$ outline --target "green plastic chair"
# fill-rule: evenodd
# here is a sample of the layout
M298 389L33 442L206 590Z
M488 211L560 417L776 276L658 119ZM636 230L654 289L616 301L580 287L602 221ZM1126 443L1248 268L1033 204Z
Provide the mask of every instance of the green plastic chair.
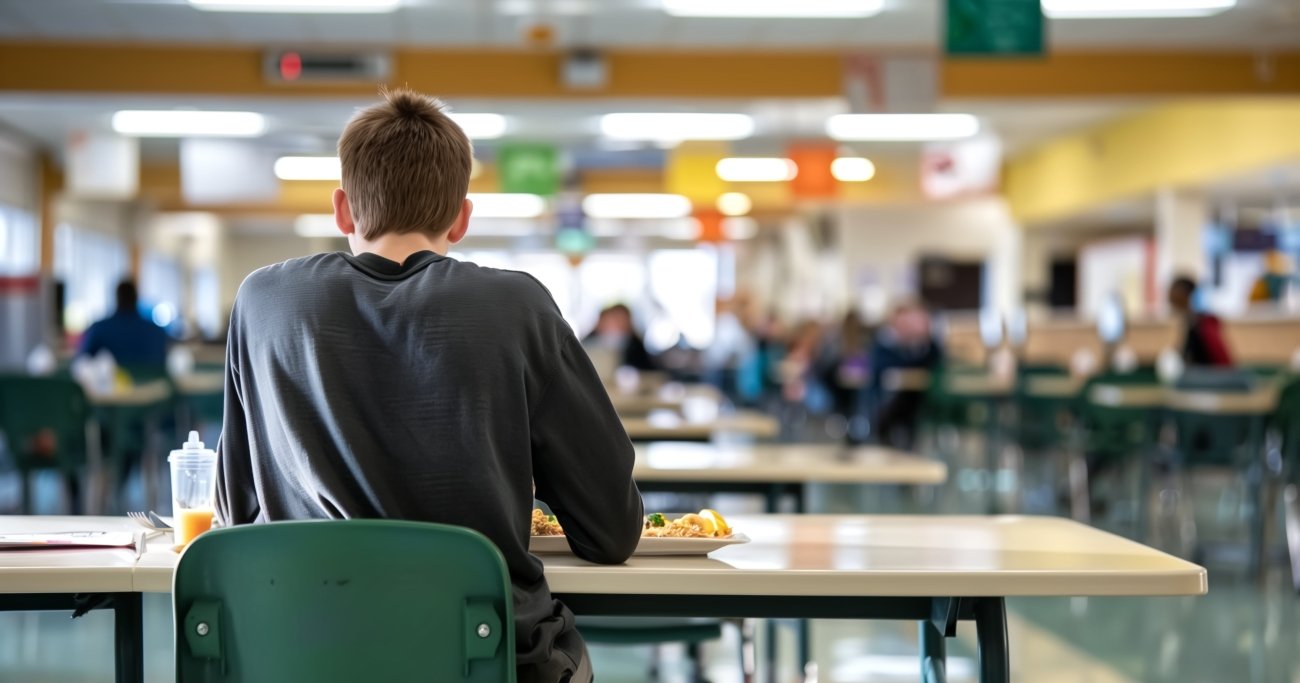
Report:
M353 683L357 681L404 681L510 683L516 680L510 579L501 553L486 537L467 528L387 519L270 523L213 530L197 538L180 557L174 580L174 611L178 683L257 681L311 681L315 683Z
M74 511L78 509L76 475L86 465L88 448L87 429L91 419L91 410L82 388L72 379L53 377L0 376L0 431L4 435L7 449L22 480L21 509L24 515L32 512L31 473L41 470L57 470L63 474Z

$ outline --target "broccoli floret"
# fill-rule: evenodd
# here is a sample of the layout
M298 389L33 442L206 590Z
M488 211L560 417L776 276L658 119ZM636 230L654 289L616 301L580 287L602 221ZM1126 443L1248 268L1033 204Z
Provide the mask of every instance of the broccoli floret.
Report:
M656 512L647 516L647 520L650 526L655 527L662 527L666 526L666 520L663 514Z

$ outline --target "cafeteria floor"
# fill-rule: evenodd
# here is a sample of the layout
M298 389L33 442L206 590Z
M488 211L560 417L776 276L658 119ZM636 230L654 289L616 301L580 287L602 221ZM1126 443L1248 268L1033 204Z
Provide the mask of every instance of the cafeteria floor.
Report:
M1263 586L1247 580L1239 569L1211 565L1211 591L1203 598L1013 599L1008 601L1013 680L1040 683L1217 683L1225 681L1257 683L1300 682L1300 600L1289 589L1285 566L1276 562ZM87 683L112 681L112 618L110 613L93 613L73 623L65 613L0 613L0 681L20 683ZM812 626L812 644L820 682L890 682L918 680L916 626L910 623L817 621ZM894 489L856 490L839 487L815 487L808 499L812 512L886 512L931 510L978 513L986 503L976 471L958 466L933 499ZM146 680L153 683L173 680L169 597L162 595L145 595ZM649 648L591 648L600 683L646 681L651 657ZM739 681L736 633L729 629L724 640L704 646L708 678L715 683ZM959 633L959 642L949 647L951 681L975 681L974 631ZM682 649L667 646L662 653L661 681L687 681ZM1198 488L1198 506L1207 508L1199 518L1223 521L1223 498L1199 494L1224 489L1213 480ZM778 681L795 681L793 631L778 629L782 667ZM55 512L58 484L50 480L38 484L38 511ZM1202 521L1202 535L1222 538L1241 533L1241 527L1226 521L1214 528ZM717 504L725 509L757 511L752 501L726 497ZM13 486L0 478L0 510L12 505ZM128 499L143 500L137 483L128 490Z

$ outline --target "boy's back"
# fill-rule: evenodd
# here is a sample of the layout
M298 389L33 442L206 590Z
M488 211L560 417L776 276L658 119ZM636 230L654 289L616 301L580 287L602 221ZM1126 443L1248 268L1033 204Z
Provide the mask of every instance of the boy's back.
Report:
M637 545L642 513L640 498L631 480L632 447L589 360L544 288L526 274L477 267L423 249L398 262L362 250L355 254L331 253L293 260L256 271L242 285L231 319L217 514L227 524L314 518L392 518L462 525L482 532L500 547L512 575L520 681L557 681L580 669L585 652L566 608L551 599L539 560L527 553L533 492L559 515L575 553L594 562L622 563Z

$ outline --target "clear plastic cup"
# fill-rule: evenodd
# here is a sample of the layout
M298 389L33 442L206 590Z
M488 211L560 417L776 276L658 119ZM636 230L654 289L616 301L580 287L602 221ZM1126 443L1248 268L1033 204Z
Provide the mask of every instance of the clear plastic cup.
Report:
M186 545L199 535L210 528L213 522L217 471L217 456L214 450L205 448L197 431L190 431L188 440L181 449L172 451L169 460L171 473L175 543L180 546Z

